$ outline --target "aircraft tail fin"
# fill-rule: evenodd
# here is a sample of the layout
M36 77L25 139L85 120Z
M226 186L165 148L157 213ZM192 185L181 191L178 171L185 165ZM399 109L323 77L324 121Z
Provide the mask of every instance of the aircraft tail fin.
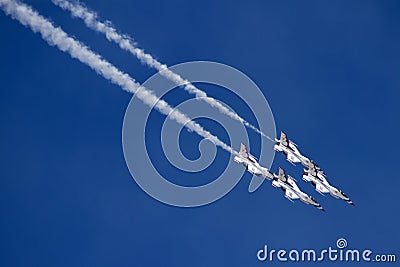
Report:
M278 178L283 181L286 182L286 176L285 171L281 168L279 168Z
M317 170L315 162L311 160L309 163L309 167L308 165L309 170L308 170L311 175L316 177L317 175Z
M239 154L243 157L247 157L248 155L248 153L247 148L245 144L241 143Z
M280 144L282 144L282 145L287 147L289 144L289 142L287 136L285 132L281 131L280 141L279 139Z

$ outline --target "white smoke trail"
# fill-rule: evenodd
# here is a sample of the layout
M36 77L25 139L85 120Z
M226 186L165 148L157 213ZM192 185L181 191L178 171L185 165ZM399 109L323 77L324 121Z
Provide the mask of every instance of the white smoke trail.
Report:
M197 99L203 100L212 106L216 108L222 113L242 123L246 126L255 131L264 137L273 142L273 139L251 124L215 99L207 96L205 92L196 87L187 80L183 78L179 75L168 69L166 65L161 63L155 59L149 54L145 53L143 49L137 48L131 37L127 35L118 33L118 31L114 28L110 22L102 22L97 18L97 13L78 3L72 3L66 0L52 0L54 4L70 12L72 16L82 19L86 25L88 27L96 31L104 34L108 40L117 43L122 49L127 51L139 59L142 63L159 71L161 75L179 85L183 83L183 88L188 92L195 95Z
M67 35L60 27L56 27L49 21L35 11L29 6L14 0L0 0L0 6L6 14L17 20L23 25L30 28L34 33L40 33L42 37L49 45L58 47L61 51L69 53L71 57L75 58L87 65L105 78L118 85L127 91L135 94L138 98L151 107L155 107L158 111L188 128L190 130L195 132L204 138L209 140L234 155L238 155L238 152L214 136L177 109L173 109L170 105L163 100L159 99L153 92L143 87L127 74L122 72L100 56L81 43Z

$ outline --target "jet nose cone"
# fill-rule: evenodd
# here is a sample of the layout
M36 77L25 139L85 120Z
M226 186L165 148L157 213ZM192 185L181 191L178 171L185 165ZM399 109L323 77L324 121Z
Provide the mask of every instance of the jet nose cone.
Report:
M315 206L320 210L323 211L325 211L325 209L320 205Z

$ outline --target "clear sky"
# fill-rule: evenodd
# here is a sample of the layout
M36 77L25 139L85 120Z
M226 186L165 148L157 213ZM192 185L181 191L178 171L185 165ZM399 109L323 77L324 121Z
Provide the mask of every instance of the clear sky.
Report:
M121 132L125 110L132 96L104 79L86 66L47 44L36 34L0 12L1 37L0 48L1 67L0 114L0 266L257 266L278 264L274 262L262 263L256 260L256 252L266 244L273 249L309 248L322 249L335 245L337 238L346 237L350 248L368 248L377 253L393 253L400 259L399 241L400 237L398 156L400 78L400 3L396 1L263 1L121 1L87 1L87 5L122 31L133 36L140 46L168 65L197 60L210 60L230 65L242 71L255 81L268 100L275 118L277 132L286 131L304 153L313 158L325 169L332 184L343 190L356 203L354 207L328 196L321 196L300 179L301 166L293 167L281 155L277 155L271 169L276 172L280 165L297 179L301 189L315 197L327 211L323 213L298 201L292 203L283 198L283 193L266 182L252 195L247 190L251 175L247 173L230 193L215 203L203 207L187 209L168 206L151 198L139 188L130 175L124 159ZM142 83L155 73L99 34L93 32L48 1L26 1L45 16ZM190 158L198 156L197 144L201 139L193 134L182 133L183 152ZM208 183L221 171L216 163L213 169L194 175L195 185ZM156 133L165 117L159 114L152 114L153 120L148 130ZM166 173L177 183L189 178L176 176L177 171L168 166ZM229 102L229 96L216 94L211 86L204 86L206 93ZM226 139L219 125L203 121L212 130ZM176 96L170 98L172 103L190 96L183 92L176 92ZM222 166L229 159L226 152L217 149ZM253 118L247 109L237 111L251 122Z

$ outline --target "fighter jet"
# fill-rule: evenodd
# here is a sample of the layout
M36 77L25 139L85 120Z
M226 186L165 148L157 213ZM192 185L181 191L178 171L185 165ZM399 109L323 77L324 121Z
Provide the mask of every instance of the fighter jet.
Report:
M249 172L256 176L266 178L264 179L272 180L273 176L271 172L266 168L261 166L257 161L255 157L249 153L245 145L242 143L240 148L239 155L234 157L235 162L242 164Z
M307 167L310 160L306 157L301 154L297 148L297 145L293 142L289 140L288 141L287 135L283 132L281 132L280 140L276 139L275 140L274 150L280 152L281 152L286 156L288 161L294 165L296 164L294 163L300 163L306 167Z
M290 176L286 177L286 175L283 169L279 167L279 173L278 175L274 174L274 178L272 184L275 188L276 188L280 187L285 193L285 197L289 200L293 202L294 199L299 199L306 204L310 204L322 211L324 211L324 209L313 197L308 195L300 190L297 185L294 179Z
M315 187L316 191L320 193L320 194L329 193L334 197L340 199L342 199L348 203L352 205L356 205L349 199L349 197L345 195L345 193L329 184L327 180L326 181L326 176L320 168L312 161L310 161L308 165L308 170L304 169L303 178L304 181L309 182Z

